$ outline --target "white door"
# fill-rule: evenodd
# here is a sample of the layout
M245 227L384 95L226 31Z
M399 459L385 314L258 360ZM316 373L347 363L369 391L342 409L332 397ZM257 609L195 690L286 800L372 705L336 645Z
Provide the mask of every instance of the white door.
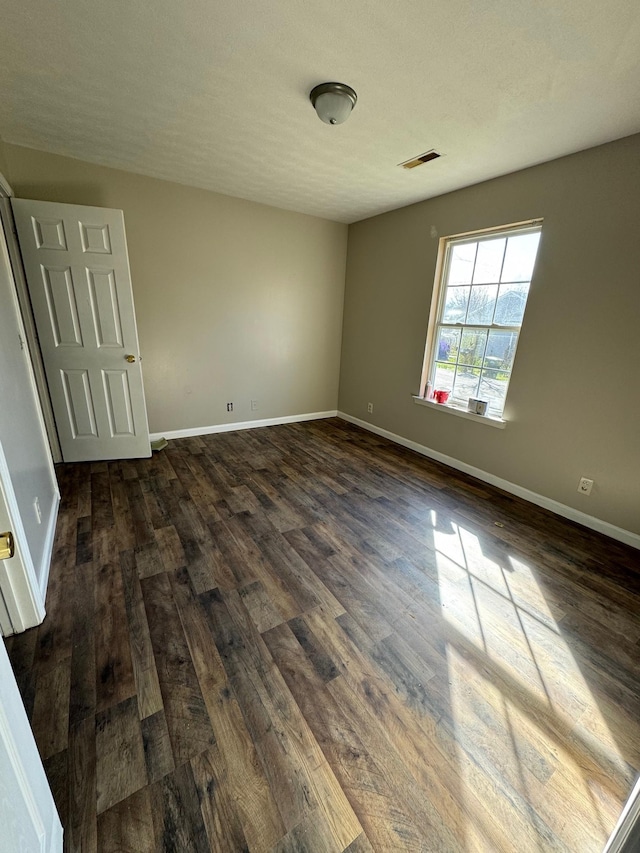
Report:
M67 462L143 457L151 454L123 214L117 210L20 199L11 200L63 458Z
M0 638L0 853L63 853L63 832L55 805L10 664L3 640Z

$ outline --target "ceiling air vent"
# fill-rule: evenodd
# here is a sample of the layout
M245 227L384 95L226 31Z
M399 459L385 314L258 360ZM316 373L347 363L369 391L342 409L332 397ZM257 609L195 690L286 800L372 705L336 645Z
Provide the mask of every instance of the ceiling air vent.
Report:
M404 162L398 165L406 169L411 169L438 158L442 155L433 149L416 157Z

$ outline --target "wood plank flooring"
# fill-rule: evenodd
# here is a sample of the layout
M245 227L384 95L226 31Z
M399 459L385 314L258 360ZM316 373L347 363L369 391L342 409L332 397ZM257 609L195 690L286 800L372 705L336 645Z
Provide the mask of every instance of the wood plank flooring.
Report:
M62 819L67 851L314 853L381 851L494 851L588 853L602 850L640 767L640 554L336 419L173 441L150 460L59 466L62 502L44 624L6 643Z

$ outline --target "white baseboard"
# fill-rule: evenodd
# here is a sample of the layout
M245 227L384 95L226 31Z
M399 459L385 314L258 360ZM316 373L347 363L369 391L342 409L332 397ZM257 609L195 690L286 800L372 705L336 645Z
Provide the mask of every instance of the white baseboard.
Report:
M48 581L53 551L60 498L59 490L56 488L51 507L44 546L39 581L39 585L43 606L45 601Z
M310 413L258 420L221 424L160 432L150 433L150 440L153 441L161 438L172 439L235 431L265 427L282 424L294 423L312 420L329 418L338 416L337 410L330 411Z
M624 853L625 849L629 853L633 848L630 846L633 841L632 834L640 824L640 779L638 779L625 805L618 821L608 841L603 853Z
M366 430L390 440L395 443L415 451L420 454L463 472L563 517L608 536L632 547L640 549L640 535L621 528L515 484L461 461L348 414L338 411L337 416Z

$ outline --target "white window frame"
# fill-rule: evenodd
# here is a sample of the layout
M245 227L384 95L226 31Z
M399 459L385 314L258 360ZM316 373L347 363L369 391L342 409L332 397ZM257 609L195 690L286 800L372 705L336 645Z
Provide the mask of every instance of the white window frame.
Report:
M464 242L477 242L526 233L541 233L543 219L535 219L512 224L458 234L440 238L425 350L418 402L424 400L429 382L433 383L435 375L435 350L439 330L443 328L511 331L516 334L516 340L513 361L505 393L505 408L522 325L510 326L492 323L488 324L442 323L441 318L444 310L446 287L452 247ZM465 409L453 403L439 404L431 403L438 408L458 414L467 414ZM474 420L490 420L503 422L504 418L493 415L482 417L469 415ZM535 271L535 264L531 280Z

